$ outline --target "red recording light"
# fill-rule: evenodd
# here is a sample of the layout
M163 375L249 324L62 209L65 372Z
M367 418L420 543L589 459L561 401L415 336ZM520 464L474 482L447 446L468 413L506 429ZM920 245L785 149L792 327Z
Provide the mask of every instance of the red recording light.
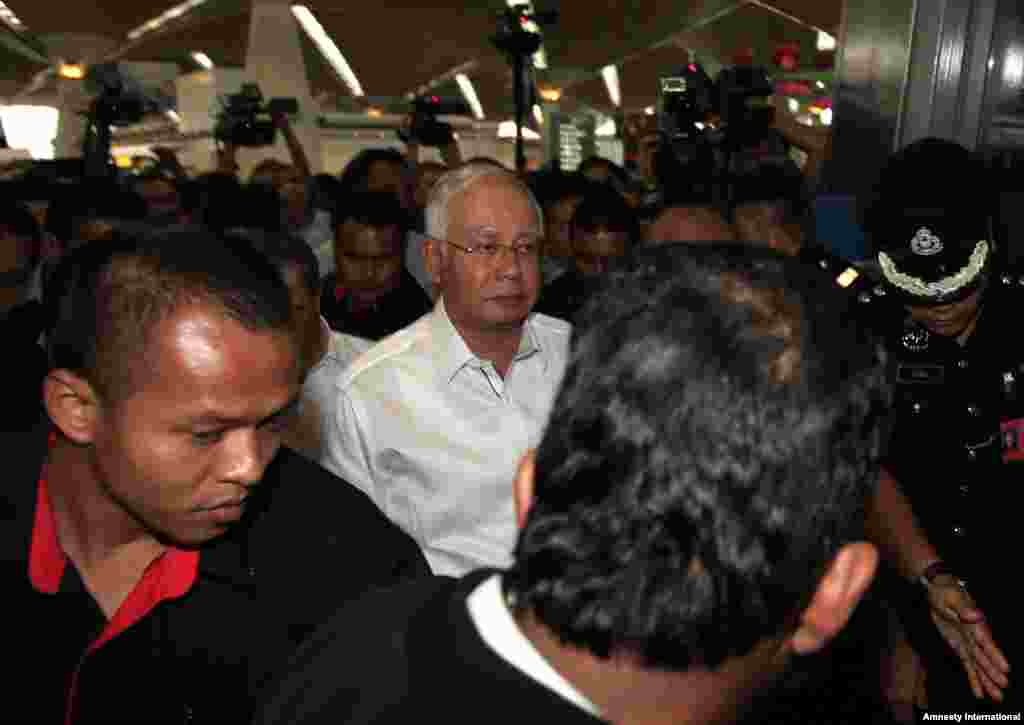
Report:
M695 72L698 70L697 69L696 65L691 63L688 67L691 72Z

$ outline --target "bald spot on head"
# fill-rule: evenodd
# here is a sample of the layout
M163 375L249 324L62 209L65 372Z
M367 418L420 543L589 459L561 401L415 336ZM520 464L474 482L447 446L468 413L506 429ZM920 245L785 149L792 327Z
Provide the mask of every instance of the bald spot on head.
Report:
M647 231L646 242L650 244L673 241L688 242L735 241L736 236L732 227L716 210L706 207L669 207L661 212Z

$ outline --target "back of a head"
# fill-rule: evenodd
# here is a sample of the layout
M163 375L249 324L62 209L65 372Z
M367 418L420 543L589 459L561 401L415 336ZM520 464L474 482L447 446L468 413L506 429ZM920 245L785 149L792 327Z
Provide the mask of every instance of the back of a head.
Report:
M294 267L301 272L302 282L309 291L315 294L319 289L319 265L315 254L310 246L302 239L292 234L268 229L250 228L246 229L233 229L228 232L229 236L244 239L265 256L282 273L287 267Z
M645 236L645 243L650 246L675 242L728 242L735 241L736 236L733 228L715 207L708 205L680 205L668 206L661 210L647 229Z
M862 525L864 500L874 480L888 393L877 347L847 317L846 301L799 261L733 245L679 246L640 251L629 264L613 272L605 287L588 301L576 321L568 369L537 452L534 497L505 585L517 608L529 610L564 642L605 658L615 652L637 655L646 666L677 671L700 665L713 668L730 656L746 654L762 639L783 633L807 604L827 564L842 545L856 539Z
M580 204L576 207L571 220L571 228L576 231L583 230L591 231L602 227L612 231L627 233L631 239L636 235L636 216L623 197L609 185L599 184L592 184L587 187Z
M245 240L221 236L199 229L177 229L134 236L117 235L112 240L85 244L62 258L53 277L53 285L47 299L49 367L71 370L89 380L103 397L116 400L128 393L132 374L145 368L149 336L156 325L187 305L209 305L253 332L279 332L289 337L292 323L288 290L274 266Z

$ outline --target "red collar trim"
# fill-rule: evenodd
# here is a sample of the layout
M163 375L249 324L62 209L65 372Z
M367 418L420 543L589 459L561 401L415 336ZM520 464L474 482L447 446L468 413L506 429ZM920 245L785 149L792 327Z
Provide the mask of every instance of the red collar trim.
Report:
M39 592L50 594L58 593L66 562L66 558L60 546L57 534L56 524L49 498L45 463L37 485L37 495L29 558L29 576L31 584ZM52 448L55 442L55 434L50 433L48 448Z
M108 623L100 637L89 648L89 653L141 619L163 601L181 597L189 591L197 579L200 551L169 548L150 564L137 584ZM38 592L53 594L58 593L68 559L60 545L54 516L48 491L48 484L44 465L37 487L37 499L29 558L29 579ZM55 439L51 435L51 447Z

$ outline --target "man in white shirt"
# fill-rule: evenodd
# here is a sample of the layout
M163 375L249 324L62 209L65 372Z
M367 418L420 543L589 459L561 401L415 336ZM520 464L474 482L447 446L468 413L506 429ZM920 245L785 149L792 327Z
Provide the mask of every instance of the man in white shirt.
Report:
M540 290L539 247L543 226L540 210L528 189L514 174L492 164L469 163L447 174L434 186L428 204L424 252L434 285L441 293L432 313L379 343L357 361L338 382L337 414L322 464L363 489L387 515L418 540L436 574L459 575L479 566L507 566L516 531L510 485L520 456L538 443L565 366L570 332L569 324L531 312Z
M865 330L848 323L850 301L837 289L822 288L817 268L762 251L740 256L722 245L642 251L632 268L616 271L578 315L570 361L539 447L523 456L514 481L516 517L521 528L510 568L475 571L456 581L436 577L373 593L345 607L302 646L256 725L384 725L412 722L590 724L605 722L647 725L730 723L744 717L755 723L886 722L879 697L862 696L844 677L837 689L820 686L851 663L837 659L835 639L872 582L879 555L863 536L865 503L876 483L888 393L883 358Z

